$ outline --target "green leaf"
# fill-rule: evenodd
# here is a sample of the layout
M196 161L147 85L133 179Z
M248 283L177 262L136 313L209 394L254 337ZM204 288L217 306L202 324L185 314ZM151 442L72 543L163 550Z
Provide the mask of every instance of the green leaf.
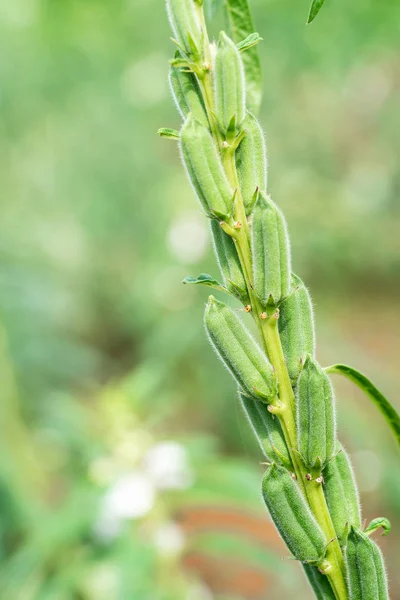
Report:
M381 412L382 413L395 436L400 446L400 416L396 410L386 398L372 383L367 377L355 369L346 365L341 364L337 364L328 367L325 369L327 373L344 375L354 383L367 394Z
M247 38L242 41L236 44L239 51L245 51L259 43L259 42L263 40L259 34L255 32L246 37Z
M382 527L383 531L382 535L385 536L389 534L391 530L391 525L390 521L386 518L382 517L379 517L372 520L364 531L365 534L369 535L371 534L379 528Z
M254 114L258 114L261 102L262 92L262 80L260 60L257 47L253 44L242 56L245 70L247 97L247 103L248 107ZM249 5L248 0L226 0L226 8L232 37L236 44L240 43L254 33L253 21Z
M177 130L168 128L160 128L157 132L157 134L161 137L169 139L178 140L179 138L179 133Z
M204 1L205 13L208 19L212 19L215 15L218 9L222 4L222 0L206 0Z
M311 23L315 18L324 4L325 0L313 0L309 13L307 21L307 24Z
M201 284L222 291L227 291L217 280L210 275L205 273L201 273L198 277L188 276L183 281L184 284L192 284L196 285Z

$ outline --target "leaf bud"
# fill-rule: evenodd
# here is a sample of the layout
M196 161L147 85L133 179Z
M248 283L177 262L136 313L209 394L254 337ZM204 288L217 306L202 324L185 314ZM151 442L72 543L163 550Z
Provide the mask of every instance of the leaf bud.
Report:
M329 378L317 361L308 354L298 381L296 406L297 414L297 432L298 450L302 457L306 467L310 469L321 468L333 457L335 451L336 435L336 424L333 387Z
M373 540L356 528L351 527L347 540L346 553L347 572L349 591L349 597L353 600L389 600L388 585L383 558L380 550Z
M246 117L243 123L243 127L245 134L236 151L235 156L238 177L242 196L247 215L249 215L253 207L253 200L255 192L258 189L266 193L267 185L267 161L266 146L263 132L259 123L255 116L248 111Z
M219 122L226 132L233 127L233 117L235 128L239 129L245 117L246 111L245 88L245 81L244 70L241 57L235 43L222 31L220 35L215 58L215 93L216 115Z
M337 536L340 539L345 531L346 525L361 528L361 512L358 493L351 463L348 455L339 442L336 447L339 451L327 464L324 470L324 478L325 482L324 491L328 507Z
M270 363L245 326L233 310L223 303L210 296L205 313L205 326L210 340L215 350L242 390L249 396L263 400L275 400L277 392L277 383L274 371Z
M193 51L193 43L200 51L202 40L202 34L201 25L196 8L195 4L193 0L166 0L167 11L171 27L174 35L183 50L190 56Z
M290 378L293 384L297 381L302 365L304 362L307 354L315 357L315 335L313 309L310 296L307 289L304 285L300 278L292 273L292 292L280 303L280 316L278 324L281 342Z
M290 247L286 223L282 213L269 197L261 192L253 210L252 235L252 245L254 289L264 306L270 303L277 304L288 295L290 288L291 266Z
M297 482L293 480L289 472L283 467L272 464L265 473L262 484L262 490L263 498L278 531L295 558L303 562L312 563L320 563L324 557L326 545L324 535L311 512L298 486Z
M192 72L185 71L177 67L171 67L169 77L170 86L177 107L183 119L187 117L189 113L192 113L194 118L207 128L209 127L209 123L200 88L196 75Z
M291 466L291 460L284 436L283 431L278 418L269 412L267 406L239 392L239 399L246 416L261 448L266 458L272 461L283 464L286 466Z
M202 206L208 215L228 215L232 207L234 193L231 189L222 165L221 160L213 139L208 129L197 120L196 120L190 112L181 130L180 140L181 154L190 181Z

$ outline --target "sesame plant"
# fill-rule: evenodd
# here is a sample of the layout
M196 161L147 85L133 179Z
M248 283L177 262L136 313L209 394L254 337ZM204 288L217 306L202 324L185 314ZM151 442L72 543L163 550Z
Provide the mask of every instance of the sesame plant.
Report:
M262 496L277 529L294 558L300 561L317 599L384 600L388 598L388 585L381 551L369 535L381 526L386 535L391 524L384 518L374 519L365 529L362 524L358 492L349 456L337 438L334 392L329 374L338 373L349 377L370 396L384 414L398 439L400 435L400 418L391 405L363 374L342 364L324 368L317 362L313 311L309 293L302 281L292 270L288 230L283 214L267 192L267 170L266 147L261 126L256 116L261 101L261 80L257 44L262 39L254 30L247 0L227 0L225 7L230 27L229 35L222 30L216 42L210 41L207 29L203 0L167 0L168 14L176 47L170 70L170 88L183 121L182 130L159 129L160 136L178 140L182 161L193 189L210 224L210 231L223 282L207 274L186 278L185 283L202 284L231 295L243 306L236 310L210 295L205 312L205 326L211 344L237 383L239 401L266 458L267 467L262 483ZM253 317L259 339L253 338L242 320ZM314 0L312 7L314 17L324 2ZM213 3L209 0L207 15L211 14Z

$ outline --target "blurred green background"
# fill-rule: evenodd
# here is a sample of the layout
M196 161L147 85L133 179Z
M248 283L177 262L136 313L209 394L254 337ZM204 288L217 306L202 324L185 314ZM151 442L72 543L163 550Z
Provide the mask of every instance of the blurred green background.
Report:
M184 275L217 272L206 225L187 182L174 143L155 136L159 126L180 127L167 86L168 60L173 51L163 0L3 0L0 4L0 150L1 206L0 233L0 581L1 597L12 600L179 600L312 598L298 564L289 560L261 504L259 490L262 457L237 406L233 383L208 346L201 321L207 291L181 285ZM400 259L400 64L399 41L400 3L396 0L329 0L314 23L306 28L308 0L252 0L256 28L265 40L259 46L264 72L264 99L261 116L269 147L269 191L286 213L291 234L295 269L307 282L315 300L319 358L324 364L347 362L368 373L398 407ZM400 455L380 415L357 390L336 380L341 439L351 452L360 488L365 520L384 515L393 521L393 534L379 540L386 556L393 598L400 597L398 572L400 529Z

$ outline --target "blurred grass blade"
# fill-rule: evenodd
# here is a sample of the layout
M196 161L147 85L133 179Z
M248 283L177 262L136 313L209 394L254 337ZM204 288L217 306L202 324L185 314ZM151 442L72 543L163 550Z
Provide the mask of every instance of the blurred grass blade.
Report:
M324 4L325 0L313 0L310 9L307 21L307 24L311 23L315 18Z
M244 64L246 81L247 101L248 108L255 114L258 115L262 97L262 80L260 59L257 46L255 45L242 54L242 59ZM248 0L226 0L226 8L233 40L238 44L254 33L253 21L249 5Z
M204 3L205 9L205 13L207 17L207 18L212 19L215 15L218 10L218 9L222 4L222 0L205 0Z
M385 397L373 384L367 377L355 369L346 365L341 364L337 364L328 367L325 369L327 373L344 375L354 383L367 394L384 416L387 422L395 436L400 446L400 416L396 410L392 405Z

